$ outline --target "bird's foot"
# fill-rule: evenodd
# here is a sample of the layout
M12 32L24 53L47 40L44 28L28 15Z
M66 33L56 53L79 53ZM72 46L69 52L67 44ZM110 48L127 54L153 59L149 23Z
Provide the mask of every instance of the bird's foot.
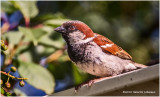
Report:
M77 93L78 89L82 87L83 86L87 86L87 88L92 86L95 81L94 82L95 79L91 80L90 80L79 85L75 86L75 93Z
M97 82L107 79L112 78L110 77L101 77L103 78L98 78L91 80L88 81L81 84L77 86L75 86L75 93L77 93L78 89L82 87L83 86L87 86L87 88L92 86L95 82Z
M91 87L94 83L95 81L93 80L95 79L91 80L87 83L87 87Z

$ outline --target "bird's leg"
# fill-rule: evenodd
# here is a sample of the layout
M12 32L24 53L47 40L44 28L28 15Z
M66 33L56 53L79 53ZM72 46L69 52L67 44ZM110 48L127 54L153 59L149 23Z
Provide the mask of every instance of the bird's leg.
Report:
M75 93L77 93L78 89L82 87L82 86L86 86L87 84L87 87L91 87L94 83L107 79L111 78L113 76L110 76L108 77L96 78L83 83L77 86L75 86Z
M93 85L94 83L107 79L111 78L113 76L108 76L110 77L106 77L96 78L92 80L91 79L87 85L89 87Z
M78 89L82 87L83 86L87 86L85 85L89 86L89 82L91 84L92 80L89 80L89 81L82 83L76 86L75 87L75 93L77 93ZM93 84L93 83L92 82L92 84ZM90 85L90 86L91 86L92 85Z

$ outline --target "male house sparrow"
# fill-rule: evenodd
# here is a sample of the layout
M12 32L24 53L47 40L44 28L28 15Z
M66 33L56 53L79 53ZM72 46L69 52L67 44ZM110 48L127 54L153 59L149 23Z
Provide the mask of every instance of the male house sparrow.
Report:
M107 38L103 36L93 32L86 24L80 21L74 20L76 21L69 21L64 23L59 27L56 28L55 31L61 33L63 37L67 44L67 48L68 54L70 58L78 67L87 72L93 75L103 77L114 76L122 73L125 72L131 71L140 68L146 67L145 65L139 64L132 61L132 57L125 51L120 47L115 44L110 40Z

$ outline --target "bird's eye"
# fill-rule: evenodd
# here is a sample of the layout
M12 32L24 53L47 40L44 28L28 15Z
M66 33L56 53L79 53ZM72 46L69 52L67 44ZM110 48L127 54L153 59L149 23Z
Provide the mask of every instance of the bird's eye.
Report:
M74 26L70 26L69 29L70 30L75 30L75 27Z

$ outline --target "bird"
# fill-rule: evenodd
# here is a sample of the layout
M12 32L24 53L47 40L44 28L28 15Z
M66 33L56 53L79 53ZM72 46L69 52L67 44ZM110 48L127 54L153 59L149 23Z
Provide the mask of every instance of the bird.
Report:
M65 22L60 26L53 30L62 34L62 36L66 42L67 46L67 51L70 58L76 65L77 66L84 71L92 75L94 75L100 77L106 77L115 76L120 74L138 69L147 67L146 65L140 64L133 61L131 55L130 55L124 50L120 47L114 43L106 37L96 33L94 33L90 27L84 23L80 21L76 20L72 20Z

